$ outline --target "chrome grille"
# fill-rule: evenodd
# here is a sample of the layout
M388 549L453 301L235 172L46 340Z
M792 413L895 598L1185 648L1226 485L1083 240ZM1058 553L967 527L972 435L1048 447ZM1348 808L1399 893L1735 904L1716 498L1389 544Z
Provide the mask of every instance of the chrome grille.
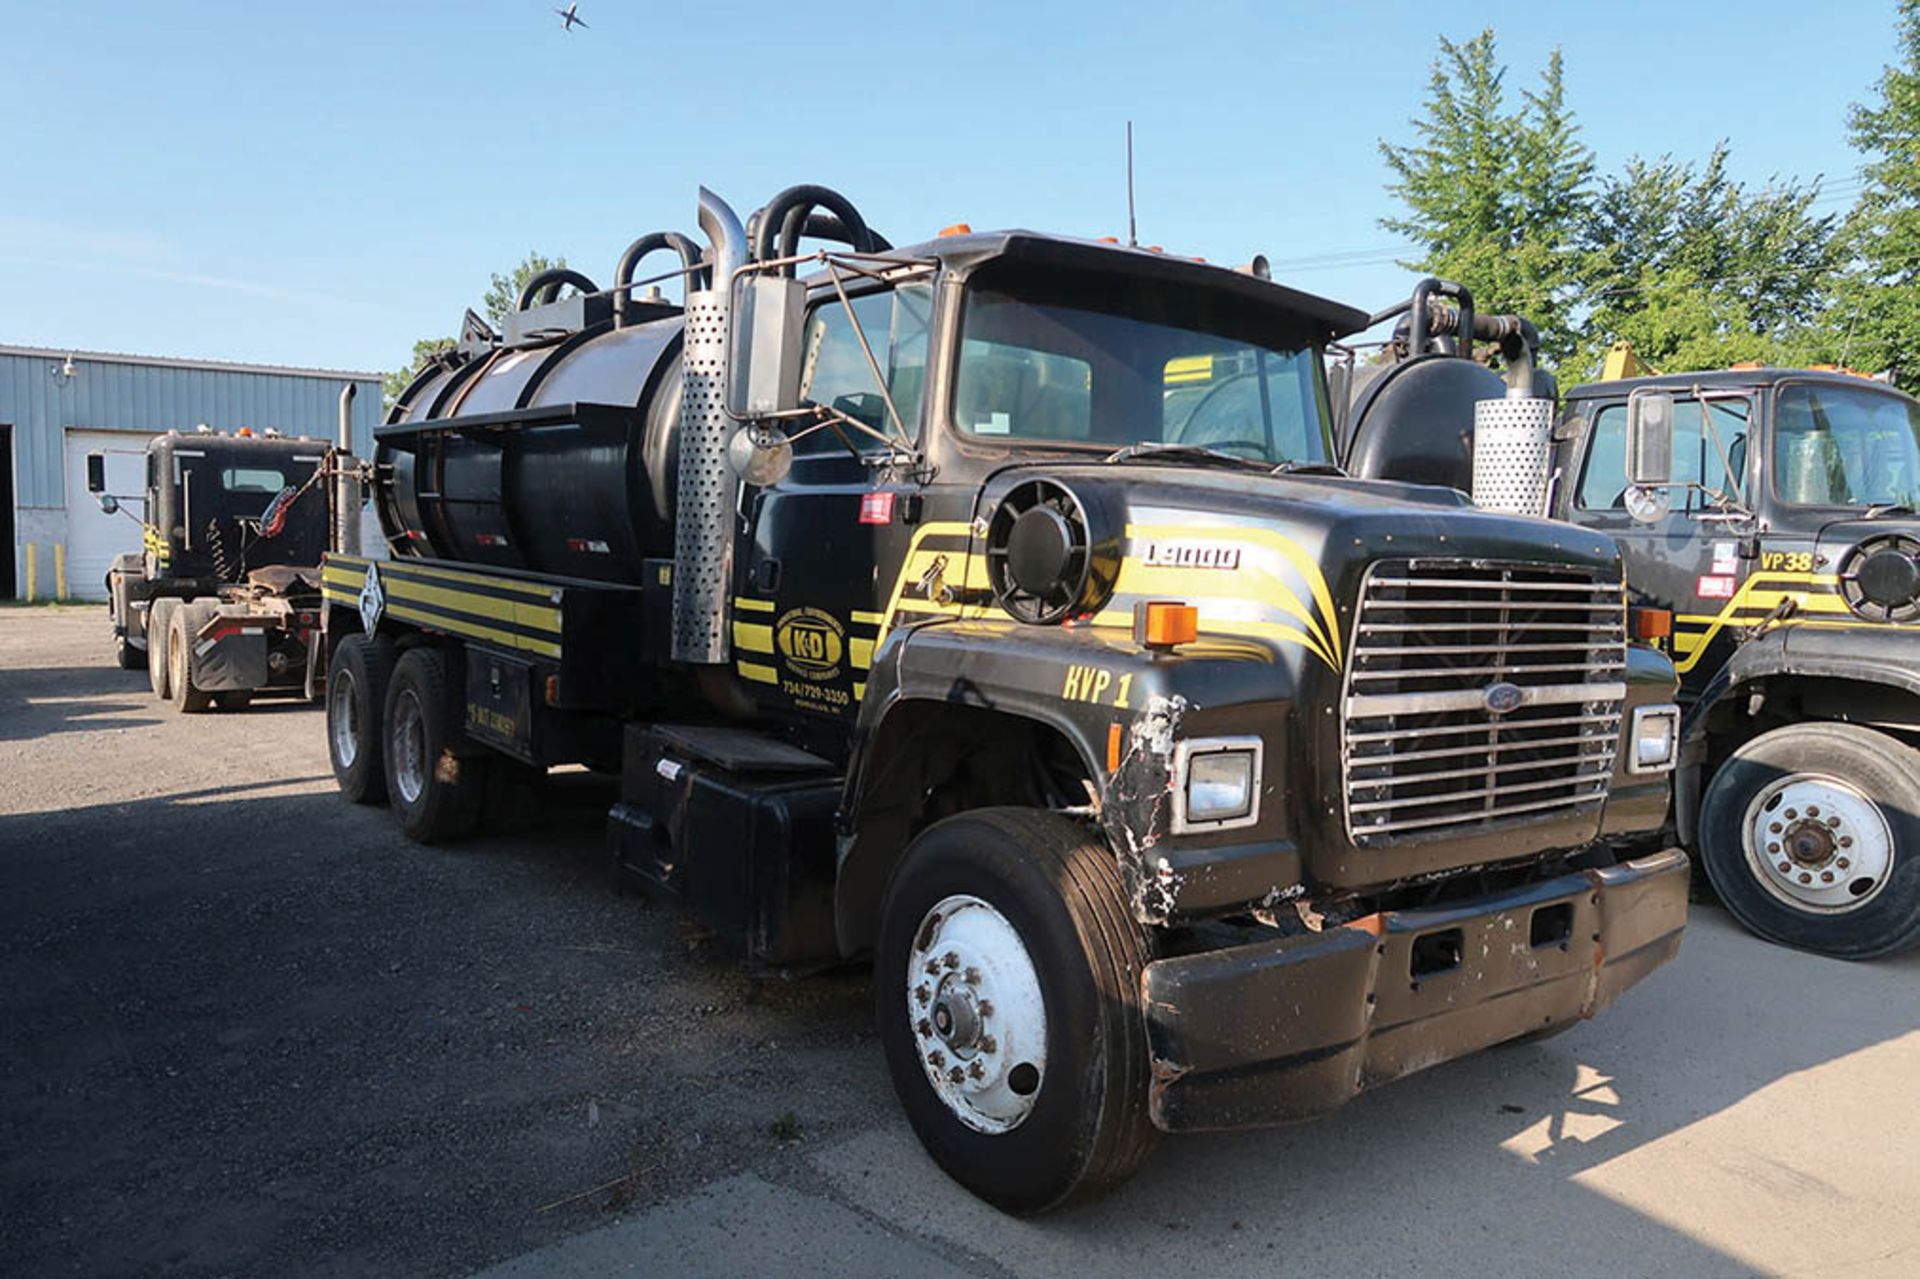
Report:
M1625 604L1621 580L1604 572L1536 563L1447 559L1404 559L1375 562L1362 585L1344 691L1342 755L1347 826L1356 845L1377 846L1426 835L1461 835L1515 818L1590 810L1602 801L1612 773L1625 697ZM1518 703L1503 714L1490 708L1502 698Z

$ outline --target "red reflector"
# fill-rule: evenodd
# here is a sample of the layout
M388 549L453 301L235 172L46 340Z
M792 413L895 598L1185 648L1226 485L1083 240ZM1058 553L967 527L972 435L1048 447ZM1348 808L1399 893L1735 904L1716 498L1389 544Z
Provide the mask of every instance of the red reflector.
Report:
M891 491L868 492L862 496L858 522L864 525L884 525L890 523L892 519L895 493Z
M548 705L557 706L560 700L559 679L557 675L548 675L544 683L544 692L545 700Z
M507 540L503 535L488 533L475 533L475 542L480 545L491 547L499 547L508 545Z

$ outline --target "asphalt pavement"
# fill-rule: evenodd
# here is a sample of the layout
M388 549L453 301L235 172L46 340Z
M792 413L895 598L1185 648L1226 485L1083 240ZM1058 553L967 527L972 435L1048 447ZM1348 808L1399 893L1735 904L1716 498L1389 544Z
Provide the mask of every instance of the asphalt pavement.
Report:
M103 610L0 608L0 1270L24 1274L832 1275L1399 1274L1912 1276L1920 1263L1920 954L1857 966L1774 948L1744 934L1717 908L1697 909L1679 959L1598 1019L1552 1041L1497 1050L1413 1076L1298 1129L1171 1138L1135 1180L1102 1202L1034 1221L1006 1219L953 1187L921 1153L894 1105L871 1031L863 973L756 984L694 924L610 885L593 794L581 787L537 830L444 850L408 846L380 810L345 805L331 790L318 711L288 703L186 718L148 696L143 675L113 668Z

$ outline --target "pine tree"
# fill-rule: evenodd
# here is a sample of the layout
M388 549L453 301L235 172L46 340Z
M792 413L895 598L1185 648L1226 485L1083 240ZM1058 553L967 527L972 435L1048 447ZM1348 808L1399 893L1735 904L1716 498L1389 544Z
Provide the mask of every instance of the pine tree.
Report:
M1406 205L1407 215L1382 219L1383 228L1415 240L1425 252L1407 267L1455 280L1471 288L1481 308L1520 312L1535 322L1549 356L1565 356L1573 347L1570 317L1591 264L1579 238L1595 165L1566 101L1562 57L1554 51L1535 90L1521 92L1519 105L1510 109L1493 31L1489 28L1464 45L1442 38L1439 57L1433 62L1424 114L1410 121L1419 141L1405 147L1381 140L1380 151L1395 178L1388 190Z
M1875 103L1853 105L1848 119L1851 144L1870 159L1863 170L1865 185L1847 224L1848 244L1858 268L1848 279L1835 310L1835 325L1842 331L1840 359L1851 366L1891 371L1898 383L1910 387L1920 379L1920 0L1899 0L1897 26L1900 62L1883 70Z

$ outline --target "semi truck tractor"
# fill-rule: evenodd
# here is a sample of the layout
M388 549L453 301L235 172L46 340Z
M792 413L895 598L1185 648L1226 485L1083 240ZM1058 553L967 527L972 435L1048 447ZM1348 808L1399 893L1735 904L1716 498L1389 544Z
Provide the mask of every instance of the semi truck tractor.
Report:
M1851 960L1884 956L1920 943L1920 567L1920 402L1884 383L1841 371L1752 367L1693 373L1608 378L1573 389L1554 414L1548 384L1522 385L1532 362L1532 328L1514 317L1476 317L1456 286L1429 281L1418 313L1384 361L1354 371L1341 454L1360 475L1454 485L1502 509L1542 513L1617 541L1644 639L1671 653L1681 678L1683 756L1676 775L1675 834L1698 857L1719 899L1750 930L1773 941ZM1489 444L1525 456L1514 473L1533 477L1496 494L1476 471ZM1463 331L1507 352L1504 377L1470 358ZM1626 351L1615 350L1608 369L1632 367ZM1547 404L1516 432L1513 415ZM1455 402L1449 414L1430 411L1439 397Z
M327 441L255 431L218 432L205 429L156 435L145 448L145 490L139 497L106 493L104 455L88 457L88 488L110 515L140 502L143 551L116 556L105 579L117 659L125 670L146 666L152 691L185 713L246 707L256 694L302 694L320 632L320 561L335 540L334 487L327 470L333 451ZM343 422L354 391L349 385L342 393ZM338 524L358 519L352 510Z
M376 436L373 495L393 557L329 556L324 571L328 739L346 797L386 803L410 837L448 841L483 826L488 803L567 763L620 776L607 836L614 865L700 914L771 971L871 959L879 1036L905 1115L934 1159L963 1186L1006 1211L1038 1212L1118 1183L1165 1133L1300 1121L1410 1072L1499 1043L1554 1033L1598 1011L1675 954L1685 919L1688 861L1678 849L1616 850L1665 821L1678 724L1671 660L1627 638L1619 548L1608 534L1476 510L1450 489L1348 479L1336 466L1324 352L1368 317L1244 270L1063 235L958 228L896 250L835 192L798 186L745 219L703 190L699 242L671 232L641 238L605 290L581 276L534 282L497 337L478 328L407 387ZM671 305L634 273L658 249L687 290Z

